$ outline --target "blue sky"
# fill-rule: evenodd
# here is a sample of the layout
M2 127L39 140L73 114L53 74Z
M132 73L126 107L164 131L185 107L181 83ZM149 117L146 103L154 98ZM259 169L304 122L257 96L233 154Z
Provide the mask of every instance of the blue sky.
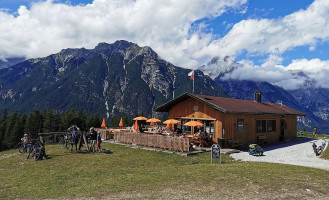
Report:
M234 60L241 63L244 67L232 74L231 78L240 79L258 79L269 80L273 83L287 88L300 86L301 81L292 76L289 70L302 70L307 74L309 79L318 79L319 86L329 86L326 78L329 74L328 42L329 38L329 4L327 0L277 0L273 1L263 0L169 0L163 1L151 0L54 0L0 0L0 34L0 59L18 56L27 56L28 58L41 57L56 53L65 48L93 48L100 42L112 43L117 40L123 39L136 43L141 46L150 46L164 59L178 66L194 69L206 63L216 56L222 57L229 56Z

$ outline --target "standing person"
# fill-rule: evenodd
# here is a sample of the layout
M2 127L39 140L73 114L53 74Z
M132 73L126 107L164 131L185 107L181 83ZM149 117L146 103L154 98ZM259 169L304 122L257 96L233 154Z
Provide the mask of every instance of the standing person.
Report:
M317 130L318 129L314 128L312 136L314 137L312 138L315 138L317 131Z
M101 148L101 144L102 140L101 137L100 132L97 132L97 150L98 152Z
M91 147L91 151L94 152L95 152L95 148L97 137L97 133L94 129L94 127L91 127L90 129L90 133Z
M75 145L77 151L78 136L78 132L80 129L75 125L74 125L72 126L69 128L68 127L68 131L72 131L71 138L72 136L72 140L70 141L71 145L71 151L73 151L73 145Z
M28 139L28 134L24 134L23 138L21 138L21 140L23 143L23 148L25 149L23 149L25 153L27 151Z

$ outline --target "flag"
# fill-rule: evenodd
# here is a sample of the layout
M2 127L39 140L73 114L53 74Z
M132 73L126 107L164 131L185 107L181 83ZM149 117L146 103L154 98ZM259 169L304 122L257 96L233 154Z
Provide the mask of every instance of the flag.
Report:
M190 76L190 80L194 80L194 70L190 71L192 72L189 72L188 76Z

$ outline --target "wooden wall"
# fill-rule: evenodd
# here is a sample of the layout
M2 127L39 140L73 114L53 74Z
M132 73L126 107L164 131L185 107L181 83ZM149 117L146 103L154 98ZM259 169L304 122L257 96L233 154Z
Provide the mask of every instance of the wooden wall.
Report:
M222 138L222 124L224 119L224 115L223 113L216 110L212 107L197 100L190 98L188 99L175 105L170 109L169 114L169 118L180 118L185 117L189 118L214 120L215 121L214 128L214 141L217 142L217 138ZM198 110L194 112L194 106L198 106Z
M285 138L292 138L297 137L297 119L296 115L286 115L284 118L286 122L285 133Z
M170 109L169 114L169 118L180 118L185 117L190 118L215 120L215 125L214 142L217 142L217 138L225 137L225 140L236 139L243 145L247 145L251 143L257 143L257 135L265 135L268 141L278 141L280 137L281 131L281 120L283 117L286 123L285 130L285 138L297 137L297 125L296 116L268 115L258 115L236 114L226 114L217 110L210 106L192 98L188 99L175 105ZM276 130L272 132L256 133L256 120L276 120ZM237 119L244 119L244 133L237 133ZM194 112L194 106L198 106L198 110ZM224 129L224 135L222 134Z

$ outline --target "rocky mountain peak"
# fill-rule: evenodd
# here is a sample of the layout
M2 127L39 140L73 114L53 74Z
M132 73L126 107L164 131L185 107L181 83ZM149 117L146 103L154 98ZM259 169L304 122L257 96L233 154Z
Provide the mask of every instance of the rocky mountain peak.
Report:
M228 56L223 57L225 58L215 57L209 62L205 65L203 65L198 69L200 70L205 74L214 79L220 76L221 77L225 75L227 73L229 73L242 66L241 64L235 62L234 59Z

